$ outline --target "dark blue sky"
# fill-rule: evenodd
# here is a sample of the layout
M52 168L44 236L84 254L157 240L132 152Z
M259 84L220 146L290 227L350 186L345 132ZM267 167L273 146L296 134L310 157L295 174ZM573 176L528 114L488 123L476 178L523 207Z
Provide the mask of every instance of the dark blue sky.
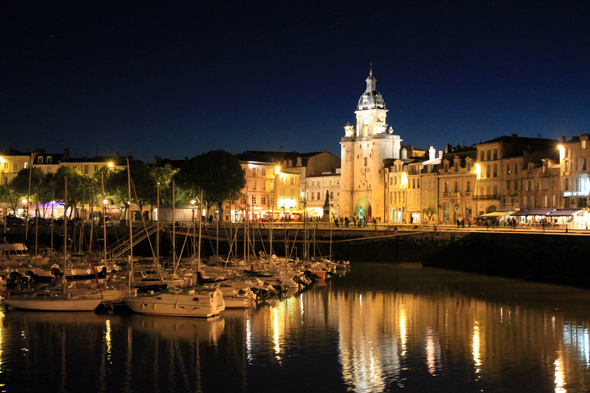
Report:
M43 147L49 152L60 152L68 146L73 156L130 152L139 159L150 160L156 155L177 159L220 148L235 153L245 150L329 151L339 155L339 143L346 122L354 124L356 103L363 92L370 62L389 111L388 122L407 144L443 149L445 144L470 144L511 133L552 138L590 132L590 1L384 1L380 2L296 1L25 1L1 1L0 23L0 151L12 146L25 151Z

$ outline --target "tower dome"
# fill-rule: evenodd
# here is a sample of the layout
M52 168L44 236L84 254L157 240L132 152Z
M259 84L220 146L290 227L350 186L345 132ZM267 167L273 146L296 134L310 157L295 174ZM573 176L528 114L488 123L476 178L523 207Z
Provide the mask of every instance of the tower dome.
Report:
M376 79L373 75L371 66L369 77L366 80L367 86L365 91L360 98L357 107L358 111L364 110L377 109L386 109L385 103L382 96L376 89Z

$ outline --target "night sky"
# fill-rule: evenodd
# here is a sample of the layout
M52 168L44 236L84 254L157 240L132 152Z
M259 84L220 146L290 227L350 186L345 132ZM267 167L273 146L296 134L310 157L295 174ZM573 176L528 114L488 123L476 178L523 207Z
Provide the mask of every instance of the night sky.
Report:
M116 151L150 161L155 156L179 159L219 148L235 153L246 150L327 151L339 155L345 123L355 124L356 101L365 90L370 63L389 111L387 122L406 143L425 149L430 145L442 150L446 143L467 145L513 133L533 137L556 138L590 132L590 1L377 1L164 1L0 1L0 151L11 147L28 152L43 147L49 153L60 153L68 146L73 157L112 155Z

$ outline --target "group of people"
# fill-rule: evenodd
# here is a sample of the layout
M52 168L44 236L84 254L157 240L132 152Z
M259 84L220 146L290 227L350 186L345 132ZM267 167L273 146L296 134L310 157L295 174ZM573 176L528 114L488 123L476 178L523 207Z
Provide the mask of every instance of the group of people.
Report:
M460 217L456 219L457 228L465 228L466 224L467 224L468 227L471 227L471 220L467 217Z

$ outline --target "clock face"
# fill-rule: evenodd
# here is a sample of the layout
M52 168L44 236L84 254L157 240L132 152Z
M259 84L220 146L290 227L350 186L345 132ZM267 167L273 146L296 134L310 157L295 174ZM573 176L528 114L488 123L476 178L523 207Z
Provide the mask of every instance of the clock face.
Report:
M364 122L364 125L368 125L368 120L366 117L363 122Z

